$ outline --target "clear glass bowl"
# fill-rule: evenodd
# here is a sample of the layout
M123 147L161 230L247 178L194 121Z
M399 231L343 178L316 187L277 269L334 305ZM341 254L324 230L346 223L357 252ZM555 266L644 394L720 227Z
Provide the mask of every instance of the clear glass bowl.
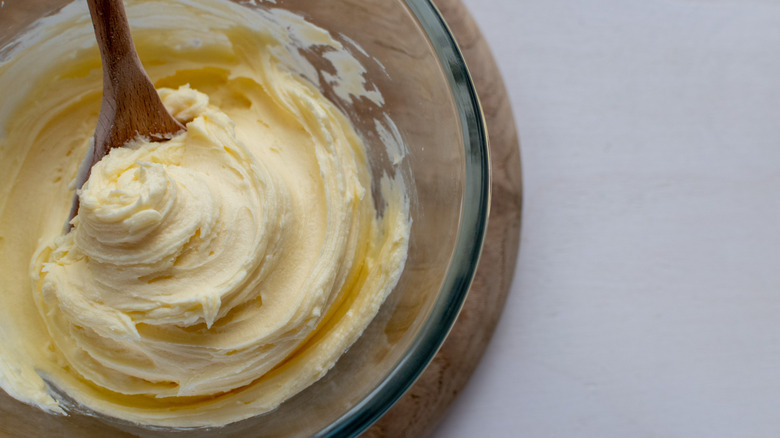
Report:
M490 185L487 139L482 113L469 73L451 33L435 7L428 0L279 0L275 2L239 2L248 8L267 7L288 9L329 31L340 40L358 44L368 55L355 54L368 70L367 77L385 97L384 110L395 123L409 150L401 165L392 163L377 136L365 101L343 108L367 142L375 176L386 172L403 172L410 184L412 227L408 261L399 283L367 330L325 377L274 411L218 429L181 431L155 430L75 413L68 417L55 417L16 401L0 392L0 437L44 436L97 437L131 434L145 436L253 436L274 437L301 436L342 437L359 435L393 405L420 375L446 337L464 301L478 263L488 217ZM42 0L6 0L0 10L0 63L15 37L40 18L58 10L70 1Z

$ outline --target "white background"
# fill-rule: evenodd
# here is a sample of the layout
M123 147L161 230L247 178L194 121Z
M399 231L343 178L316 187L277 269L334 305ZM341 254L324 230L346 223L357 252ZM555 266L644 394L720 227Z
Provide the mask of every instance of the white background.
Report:
M522 144L525 202L521 246L514 282L502 319L484 360L436 433L435 438L472 437L626 437L740 437L780 437L780 0L465 0L493 49L508 87Z

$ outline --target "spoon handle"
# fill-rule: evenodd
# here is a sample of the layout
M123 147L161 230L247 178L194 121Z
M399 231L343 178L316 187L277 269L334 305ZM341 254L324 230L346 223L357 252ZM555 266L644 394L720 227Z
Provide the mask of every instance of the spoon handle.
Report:
M143 68L133 43L127 18L122 0L87 0L103 64L103 99L95 137L95 155L98 161L110 148L118 147L139 136L146 136L155 141L164 141L185 128L171 116L164 107L150 79Z

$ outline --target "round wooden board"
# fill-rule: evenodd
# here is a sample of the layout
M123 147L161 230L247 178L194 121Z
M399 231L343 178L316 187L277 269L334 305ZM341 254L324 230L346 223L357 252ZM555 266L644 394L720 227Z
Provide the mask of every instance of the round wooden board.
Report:
M363 434L363 438L416 438L430 435L443 418L448 408L465 385L482 357L502 312L511 283L518 253L522 203L522 184L519 145L512 112L505 86L488 46L472 17L460 0L434 0L454 35L462 51L474 81L484 112L489 136L492 172L492 195L490 216L484 249L474 282L460 314L450 334L433 360L410 390L379 420Z

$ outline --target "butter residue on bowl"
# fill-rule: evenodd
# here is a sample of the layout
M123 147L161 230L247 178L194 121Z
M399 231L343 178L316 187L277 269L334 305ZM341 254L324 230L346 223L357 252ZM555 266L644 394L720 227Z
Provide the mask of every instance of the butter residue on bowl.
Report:
M193 0L182 3L143 1L128 4L130 21L144 23L133 31L138 50L169 111L189 129L168 142L152 143L142 139L113 151L96 165L80 193L81 208L70 233L60 236L73 191L69 184L90 141L100 104L100 65L85 7L73 3L45 22L0 65L0 94L10 96L0 114L0 275L4 280L0 287L0 386L13 397L57 414L66 412L48 384L63 392L82 410L144 425L170 427L218 426L267 412L321 378L369 324L403 272L410 233L409 200L401 174L381 177L382 215L377 214L366 148L346 116L313 85L318 75L298 49L323 46L337 62L327 78L341 98L365 98L381 105L381 93L365 84L359 64L329 33L288 12L274 9L252 11L221 0ZM388 145L398 157L398 143Z

